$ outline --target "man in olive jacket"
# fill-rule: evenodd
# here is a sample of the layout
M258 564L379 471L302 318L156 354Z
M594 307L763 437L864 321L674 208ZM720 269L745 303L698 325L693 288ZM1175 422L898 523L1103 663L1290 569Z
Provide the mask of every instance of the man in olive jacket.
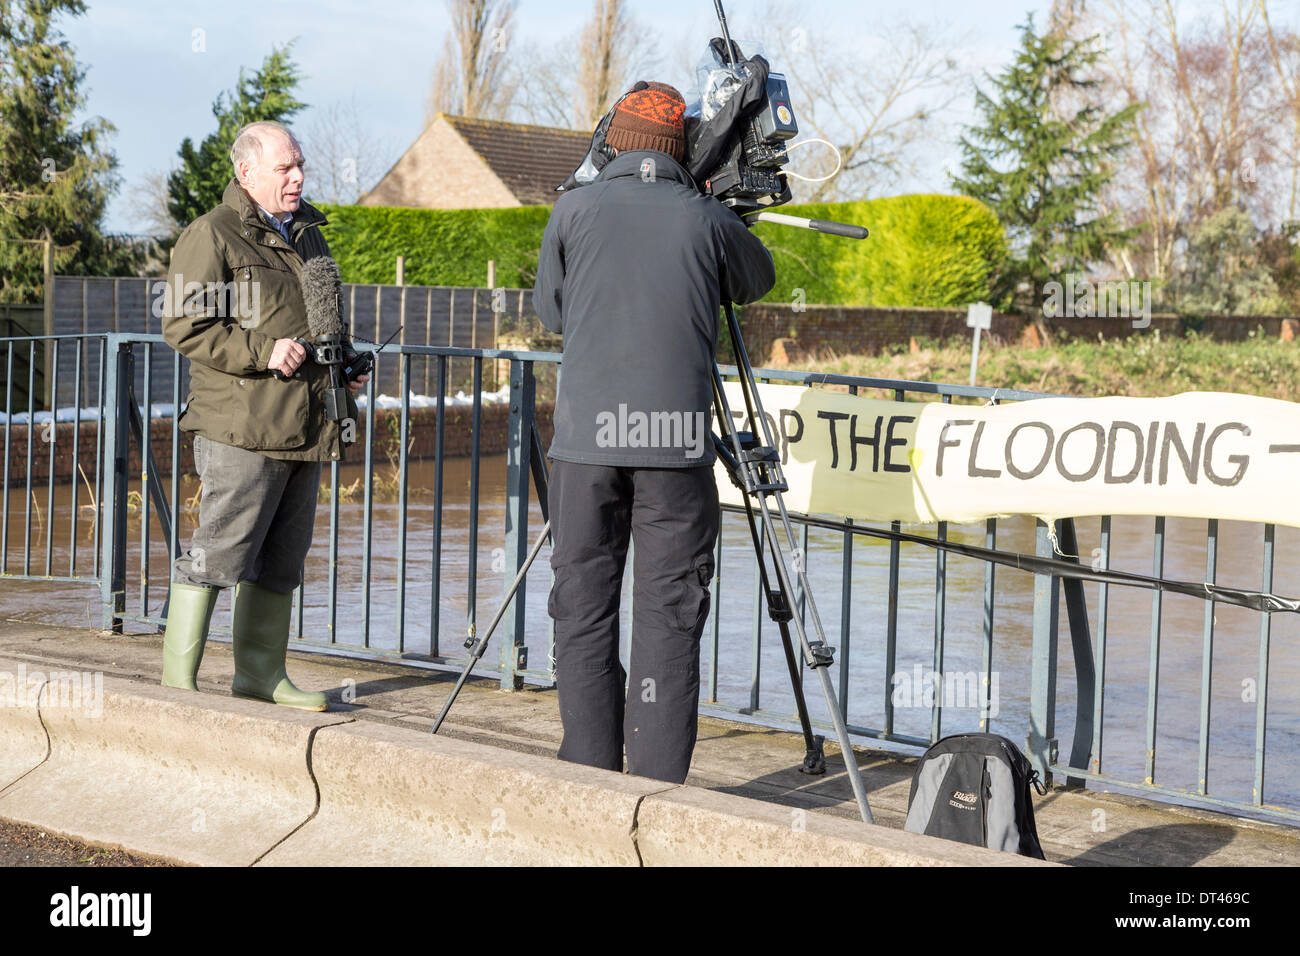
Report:
M685 151L682 98L670 85L651 83L618 102L605 139L618 153L593 182L559 197L543 236L533 306L545 327L563 335L563 358L554 421L549 492L555 578L549 608L555 623L556 678L563 729L560 759L621 771L625 748L629 773L679 783L687 776L697 733L700 639L707 615L720 517L710 436L711 385L722 297L741 304L759 298L775 284L772 257L736 214L700 191L681 164ZM619 661L620 592L630 537L635 549L630 662L626 675Z
M218 207L194 221L180 235L172 254L163 327L165 341L190 360L190 394L178 427L193 434L195 464L202 484L198 524L188 552L174 561L164 648L163 684L193 690L215 601L221 588L236 587L232 619L236 695L308 710L326 710L325 694L300 691L286 678L285 663L293 591L301 582L304 562L311 540L323 461L342 460L347 421L328 421L323 396L330 383L329 369L309 359L305 348L293 339L309 335L300 277L304 262L330 253L320 230L325 216L302 200L303 155L291 132L279 123L259 122L240 130L230 153L236 171ZM349 420L357 421L356 402L347 395ZM349 388L359 390L367 377L363 376Z

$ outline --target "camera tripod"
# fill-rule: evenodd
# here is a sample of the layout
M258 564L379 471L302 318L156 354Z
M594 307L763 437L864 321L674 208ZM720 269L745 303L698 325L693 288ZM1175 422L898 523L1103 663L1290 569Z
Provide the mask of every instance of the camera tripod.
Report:
M829 671L834 652L827 642L802 560L795 560L793 577L783 546L798 555L795 534L781 494L788 491L771 425L765 413L732 303L721 303L735 351L737 373L744 404L743 424L750 430L741 430L727 400L720 367L713 363L714 406L720 433L711 436L718 458L741 493L769 616L778 625L806 751L801 773L825 774L824 737L814 734L806 703L795 639L804 664L819 677L857 807L864 822L874 821ZM550 534L551 527L546 507L545 469L536 428L531 435L531 468L546 520L484 634L472 634L464 642L471 654L430 732L436 735ZM751 220L771 221L854 238L866 238L866 228L760 212L749 214ZM814 636L810 640L803 618L792 611L792 582L797 579ZM769 558L775 575L769 575L767 564Z
M777 524L791 553L800 554L782 495L787 488L771 423L764 409L733 307L729 302L722 304L734 346L738 379L744 404L742 423L749 425L749 431L738 428L727 398L720 369L715 363L713 371L714 401L721 429L726 437L713 436L715 448L734 485L740 490L769 616L779 629L806 750L801 772L818 775L825 772L824 737L813 733L803 689L803 680L790 631L792 621L803 661L819 678L859 813L864 822L874 822L847 729L829 673L834 651L827 642L802 559L795 559L794 568L805 607L812 624L813 637L810 641L802 616L794 614L790 597L793 591L791 573ZM768 550L775 574L775 585L767 570ZM761 519L761 533L754 506L756 501Z

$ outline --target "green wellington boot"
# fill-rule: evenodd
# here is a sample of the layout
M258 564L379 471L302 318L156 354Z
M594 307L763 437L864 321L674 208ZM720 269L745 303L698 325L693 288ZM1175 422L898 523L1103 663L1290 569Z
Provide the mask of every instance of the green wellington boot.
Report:
M211 617L220 589L173 582L169 590L168 613L163 646L163 668L162 685L197 691L196 678L204 649Z
M233 686L234 696L263 700L284 706L313 711L326 711L328 704L324 693L300 691L287 677L285 665L292 606L292 594L280 594L263 588L251 581L240 581L235 590L232 615L233 646L236 671Z

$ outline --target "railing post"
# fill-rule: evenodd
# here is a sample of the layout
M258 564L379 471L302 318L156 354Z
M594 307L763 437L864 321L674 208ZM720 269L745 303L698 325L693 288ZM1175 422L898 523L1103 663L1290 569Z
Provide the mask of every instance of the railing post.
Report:
M127 523L126 519L129 446L129 410L124 407L128 401L134 372L132 347L118 335L111 333L107 336L107 358L105 400L100 427L105 442L104 469L101 511L104 525L101 537L102 555L100 574L104 629L121 633L125 602L126 552Z
M507 456L505 563L503 578L503 592L513 582L526 559L529 546L528 533L530 460L535 398L535 378L532 363L512 359ZM526 582L522 581L504 618L504 638L500 646L501 689L521 690L523 686L522 672L527 666L527 650L525 644L526 609Z
M1074 736L1069 763L1070 768L1089 769L1094 728L1093 720L1097 678L1094 666L1094 653L1086 604L1086 597L1082 580L1076 578L1063 580L1061 589L1064 593L1075 668L1077 697ZM1059 544L1065 560L1075 564L1080 564L1080 554L1074 518L1065 518L1056 522ZM1067 776L1066 787L1083 788L1086 784L1084 778Z
M46 228L43 243L43 275L42 279L43 297L43 327L45 336L55 335L54 310L54 244L48 228ZM56 345L54 340L47 338L43 345L43 358L42 367L44 399L54 418L56 410L55 405L56 397L51 386L52 379L51 374Z
M1057 629L1059 617L1059 580L1054 574L1035 574L1031 667L1030 712L1031 727L1027 743L1027 757L1046 786L1052 781L1049 766L1057 762L1058 748L1054 727L1057 654ZM1049 526L1041 520L1037 522L1036 553L1043 558L1053 555Z

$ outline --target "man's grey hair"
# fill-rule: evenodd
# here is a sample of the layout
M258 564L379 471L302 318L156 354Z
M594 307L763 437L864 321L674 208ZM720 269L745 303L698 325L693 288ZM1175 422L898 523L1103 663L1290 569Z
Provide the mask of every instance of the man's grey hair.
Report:
M291 130L283 124L275 121L258 121L246 125L239 130L230 151L231 162L238 177L238 164L242 161L246 161L255 166L260 163L263 151L262 134L270 130L276 130L283 134L301 151L301 147Z

